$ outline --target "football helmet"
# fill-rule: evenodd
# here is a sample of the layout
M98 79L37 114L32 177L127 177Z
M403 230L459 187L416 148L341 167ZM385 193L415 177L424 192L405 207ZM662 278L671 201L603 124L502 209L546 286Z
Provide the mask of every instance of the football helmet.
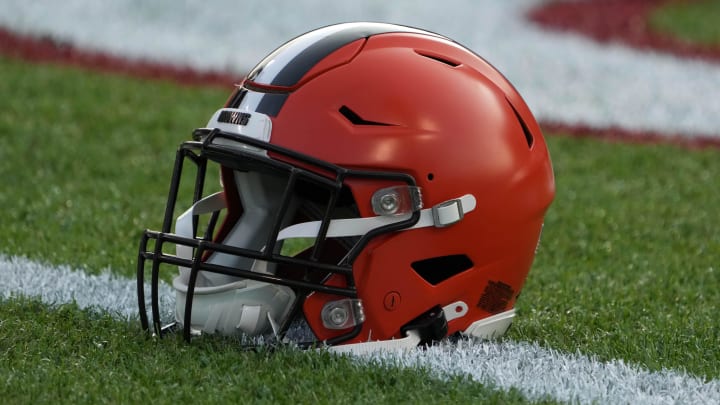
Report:
M311 331L303 344L324 344L356 350L424 344L458 333L484 338L503 335L514 315L514 306L532 265L546 212L554 196L554 179L550 157L538 124L521 96L503 75L475 53L441 35L409 27L380 23L344 23L317 29L289 41L267 56L240 82L222 107L178 149L162 230L143 232L138 259L138 298L142 326L162 336L166 326L160 316L158 287L164 267L174 269L175 320L186 338L204 333L285 338L295 328ZM220 187L214 192L206 191L206 177L219 172ZM180 180L190 166L195 181ZM145 277L151 278L150 297L145 298Z

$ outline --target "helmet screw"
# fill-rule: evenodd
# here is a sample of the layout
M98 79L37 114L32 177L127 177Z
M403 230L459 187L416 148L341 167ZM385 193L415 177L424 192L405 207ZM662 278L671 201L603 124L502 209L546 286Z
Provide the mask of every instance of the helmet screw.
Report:
M345 324L348 318L348 313L346 309L342 307L335 307L329 311L329 321L333 324L337 326L341 326L341 325Z
M397 193L390 193L383 195L380 199L380 204L381 208L385 214L393 214L398 211L399 205L399 197Z

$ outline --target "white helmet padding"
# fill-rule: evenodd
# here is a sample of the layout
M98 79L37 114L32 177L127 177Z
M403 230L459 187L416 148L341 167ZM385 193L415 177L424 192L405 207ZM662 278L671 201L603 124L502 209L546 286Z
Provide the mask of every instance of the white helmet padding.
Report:
M191 320L191 328L207 332L234 335L240 332L250 335L264 334L285 322L295 302L296 295L290 287L205 271L198 272L194 291ZM243 211L241 215L223 241L217 241L229 246L262 251L279 208L287 179L269 174L252 171L233 171ZM176 234L190 238L195 237L192 222L193 216L210 213L226 207L222 193L217 193L200 200L176 220ZM205 262L232 268L249 269L256 272L274 274L275 264L236 255L221 253L212 253ZM184 320L185 304L191 270L186 267L179 267L180 274L173 281L173 286L176 290L176 321L181 324ZM191 260L193 252L191 247L177 245L177 257ZM294 212L294 207L290 207L290 212Z
M210 333L219 333L223 335L236 335L240 332L249 335L258 335L266 333L274 329L286 319L293 306L296 296L291 288L279 285L252 280L245 279L214 287L196 287L194 291L191 321L191 328ZM187 290L187 284L183 284L180 277L176 277L173 282L173 286L176 290L176 307L175 316L178 323L183 323Z

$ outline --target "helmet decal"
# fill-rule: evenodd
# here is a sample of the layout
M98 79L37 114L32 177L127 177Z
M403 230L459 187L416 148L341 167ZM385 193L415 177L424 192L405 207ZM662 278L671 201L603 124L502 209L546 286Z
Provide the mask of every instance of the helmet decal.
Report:
M252 108L256 111L272 116L276 116L287 98L289 92L309 71L330 54L340 48L357 40L384 33L402 32L429 33L414 28L382 23L349 23L330 26L316 30L290 41L279 48L264 59L248 74L246 86L262 94ZM241 108L237 99L231 107ZM273 90L264 90L262 86L267 86Z
M407 27L382 23L350 23L330 26L316 30L295 39L283 45L263 60L248 76L248 80L258 84L290 88L296 85L305 74L323 59L336 50L356 40L383 33L404 32L427 32Z

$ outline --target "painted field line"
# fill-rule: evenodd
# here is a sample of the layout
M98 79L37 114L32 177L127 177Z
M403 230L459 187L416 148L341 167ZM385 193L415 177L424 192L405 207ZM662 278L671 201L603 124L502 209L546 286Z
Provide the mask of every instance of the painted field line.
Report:
M20 257L0 255L0 300L16 296L22 296L38 298L43 302L52 305L57 305L74 302L81 308L94 308L108 312L120 319L139 319L135 280L115 275L108 270L103 271L100 275L91 275L68 266L50 266ZM164 317L171 318L174 311L174 293L170 286L164 283L160 286L161 304L161 313ZM146 296L150 297L150 289L146 288Z
M359 361L376 361L408 367L426 367L441 378L457 375L466 375L477 381L504 390L517 389L530 400L549 398L563 402L582 403L627 403L640 404L703 403L720 403L720 380L704 381L687 373L671 370L652 372L620 360L601 362L591 356L564 353L541 347L534 343L506 341L498 342L461 341L442 344L431 348L381 353L358 358ZM90 307L106 311L122 319L135 319L137 311L135 280L117 276L107 271L99 275L90 275L66 266L49 266L23 258L0 255L0 298L5 299L15 296L36 297L49 304L75 302L82 308ZM161 285L161 312L168 317L173 313L173 292L167 284Z

